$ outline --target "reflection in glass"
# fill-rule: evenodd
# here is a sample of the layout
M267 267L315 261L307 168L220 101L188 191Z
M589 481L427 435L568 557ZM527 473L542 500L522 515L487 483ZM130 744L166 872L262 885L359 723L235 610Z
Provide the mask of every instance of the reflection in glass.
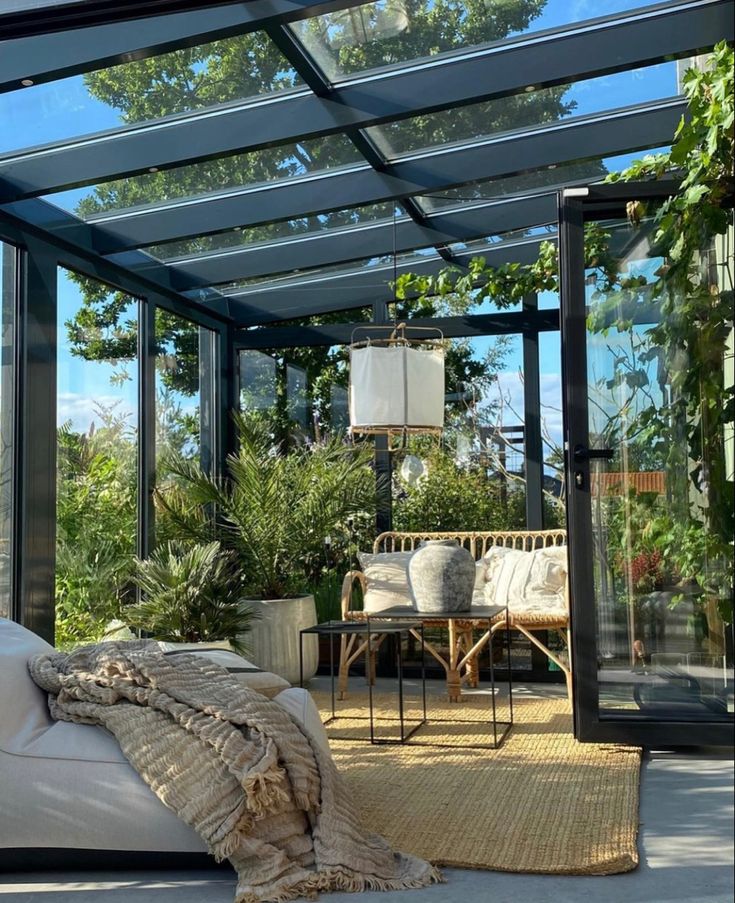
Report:
M14 365L15 342L16 248L0 241L0 312L1 316L0 375L0 617L12 617L12 572L11 567L13 559L12 542L13 510L13 469Z
M681 317L689 298L660 298L653 293L666 263L651 247L652 221L635 230L626 223L607 226L611 249L618 259L618 277L611 289L597 271L587 274L589 431L591 446L613 452L610 462L594 461L590 479L594 548L595 601L598 627L599 699L602 718L641 713L652 719L684 720L733 718L732 597L733 481L727 470L725 423L728 397L727 335L708 328L706 312L699 323ZM686 377L702 365L695 337L707 329L707 364L695 393L682 391ZM716 297L718 289L712 274L725 272L732 263L712 250L707 296Z
M229 38L103 69L20 89L0 95L0 118L5 126L0 133L0 153L52 142L58 142L125 125L146 123L174 114L184 114L286 90L303 83L264 31Z
M391 222L395 204L391 202L337 211L245 229L235 229L228 232L147 247L146 251L161 260L170 261L176 258L254 246L258 242L268 243L303 235L310 235L334 228L355 226L382 221ZM399 220L403 214L399 208L398 213Z
M137 339L139 302L91 278L60 268L58 272L57 378L56 645L63 647L102 638L107 623L120 615L123 605L132 598L130 579L137 542L138 385ZM95 314L104 309L117 311L114 324Z
M370 128L366 131L384 154L392 158L419 152L425 148L475 140L517 130L535 128L558 121L669 97L678 94L677 63L671 62L579 81L575 83L537 90L449 110L426 114Z
M103 183L88 189L75 190L47 195L45 199L86 219L91 219L108 211L129 211L148 204L194 198L280 179L286 179L346 164L364 162L363 158L349 139L343 135L334 135L327 138L305 140L296 145L285 145L188 165L160 172L155 172Z
M305 369L293 364L287 364L286 369L287 404L289 419L298 426L305 429L309 426L309 415L307 393L307 375Z
M574 162L551 166L515 176L469 183L462 187L415 197L417 202L426 213L441 212L476 201L545 192L576 183L592 183L600 181L609 173L626 168L633 161L643 155L639 152L580 162ZM654 154L665 151L669 148L659 147L646 153Z
M259 351L246 349L239 352L240 388L240 407L243 412L252 411L267 411L275 406L277 401L276 378L276 361L274 357Z
M201 449L201 422L202 404L201 381L203 359L201 344L209 330L203 330L197 324L159 308L156 310L155 329L156 357L155 361L156 383L156 445L157 479L167 480L166 458L171 455L182 458L199 461Z
M534 33L544 29L562 27L596 16L602 16L650 5L640 0L600 0L596 4L570 3L565 0L530 1L526 0L378 0L347 10L342 10L294 23L289 26L328 78L336 82L350 75L484 44Z

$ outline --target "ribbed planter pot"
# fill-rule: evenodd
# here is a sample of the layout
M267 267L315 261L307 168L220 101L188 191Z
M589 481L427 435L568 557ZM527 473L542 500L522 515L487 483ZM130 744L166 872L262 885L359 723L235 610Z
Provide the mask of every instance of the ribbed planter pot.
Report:
M414 603L418 610L428 612L462 612L470 609L473 595L476 570L474 558L468 550L451 540L426 541L409 559L408 568L409 585Z
M252 628L245 638L252 652L251 659L259 668L275 673L294 685L299 684L299 651L300 631L317 623L314 597L310 595L288 599L266 600L251 600L250 605L260 617L252 621ZM311 679L315 675L318 665L318 639L315 634L304 637L303 647L304 681Z

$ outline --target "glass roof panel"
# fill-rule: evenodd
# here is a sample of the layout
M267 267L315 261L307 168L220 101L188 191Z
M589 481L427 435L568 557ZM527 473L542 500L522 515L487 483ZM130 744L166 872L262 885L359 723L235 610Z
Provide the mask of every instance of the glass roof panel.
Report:
M328 78L335 82L359 73L485 44L529 35L542 30L567 26L595 17L621 13L651 5L651 0L597 0L593 3L582 0L463 0L379 0L296 22L289 26Z
M278 277L269 276L255 277L217 285L217 289L224 295L238 295L257 288L275 288L291 284L300 291L308 291L305 285L311 281L317 283L320 291L340 290L338 281L340 277L375 271L375 287L383 287L392 280L393 258L391 252L384 255L344 263L332 266L290 271ZM434 248L398 253L395 264L400 268L426 260L442 260ZM324 281L334 279L338 280L334 286L324 285ZM197 289L183 293L190 296L196 295Z
M464 186L413 198L426 214L439 213L474 203L543 192L574 183L592 183L603 180L608 173L626 168L634 160L647 154L653 154L666 151L668 147L661 147L646 151L639 151L592 160L566 163L506 178L474 182Z
M189 113L301 86L303 82L264 31L224 39L38 85L34 85L0 95L0 153L61 141L126 125L148 122L174 114Z
M193 164L108 182L89 187L46 195L45 199L86 219L109 211L122 212L148 204L186 199L270 181L291 178L344 165L364 162L364 158L345 135L338 134L322 138L303 141L295 145L285 145Z
M463 141L470 141L514 130L534 128L557 121L640 103L649 102L676 95L678 91L677 65L674 61L580 81L572 84L535 90L530 85L525 93L393 122L366 130L373 141L389 159L413 153L429 147Z
M329 230L378 222L392 222L394 209L398 218L405 216L391 201L377 204L359 207L265 225L256 228L236 229L223 233L148 247L147 252L162 261L172 261L177 258L207 255L218 252L224 252L261 243L269 243L291 238L313 235Z

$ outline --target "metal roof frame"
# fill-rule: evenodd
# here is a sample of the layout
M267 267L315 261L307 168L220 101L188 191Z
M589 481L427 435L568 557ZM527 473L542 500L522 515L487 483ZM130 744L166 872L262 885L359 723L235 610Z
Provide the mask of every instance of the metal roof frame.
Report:
M687 106L683 99L673 99L575 119L418 155L396 162L380 172L365 163L191 199L151 205L133 210L107 213L88 220L99 228L99 251L108 253L235 228L244 228L439 191L480 180L498 178L550 166L668 144Z

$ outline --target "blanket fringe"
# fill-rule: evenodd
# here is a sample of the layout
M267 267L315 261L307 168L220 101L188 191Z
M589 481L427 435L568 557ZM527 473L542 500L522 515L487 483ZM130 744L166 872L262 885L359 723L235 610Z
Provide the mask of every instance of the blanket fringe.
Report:
M416 889L428 886L434 883L445 883L445 879L437 867L431 865L422 877L387 879L372 875L363 875L344 868L333 868L291 885L282 887L272 893L261 894L251 891L235 895L235 903L285 903L302 898L314 900L319 893L338 891L357 893L370 890L383 891Z
M241 783L245 794L247 807L256 819L264 817L277 809L280 804L290 801L291 797L285 788L286 776L283 769L277 768L265 773L257 773L246 776Z

